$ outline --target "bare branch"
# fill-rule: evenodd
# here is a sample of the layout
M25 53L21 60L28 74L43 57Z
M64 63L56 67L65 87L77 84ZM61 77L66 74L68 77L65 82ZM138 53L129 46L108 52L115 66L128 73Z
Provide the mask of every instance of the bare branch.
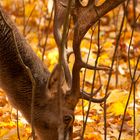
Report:
M107 71L111 69L108 67L97 67L84 63L86 62L81 61L81 67L84 68L85 68L93 70L102 70Z

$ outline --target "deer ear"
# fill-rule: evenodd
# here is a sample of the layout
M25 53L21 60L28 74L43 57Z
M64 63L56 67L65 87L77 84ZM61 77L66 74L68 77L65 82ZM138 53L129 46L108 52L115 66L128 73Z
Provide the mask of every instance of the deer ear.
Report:
M64 70L63 67L62 68L59 64L57 65L56 65L51 74L50 79L49 77L48 88L50 90L57 91L58 87L58 85L59 83L62 88L65 83L66 83ZM58 79L61 78L60 80Z

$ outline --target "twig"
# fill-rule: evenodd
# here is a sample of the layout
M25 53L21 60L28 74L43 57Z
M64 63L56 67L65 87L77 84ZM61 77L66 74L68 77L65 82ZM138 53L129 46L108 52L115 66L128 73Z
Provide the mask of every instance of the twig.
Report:
M130 49L132 42L133 37L135 28L137 26L135 26L138 19L139 19L140 15L140 13L136 19L135 24L132 29L130 40L128 48L128 62L129 70L131 79L132 81L132 74L131 70L130 57Z
M123 17L119 32L118 36L116 40L116 44L113 56L112 60L111 69L113 69L114 64L116 56L117 50L118 48L121 35L124 23L125 15L126 15L126 11L124 11ZM104 106L104 140L107 140L107 116L106 118L107 110L106 101L105 99ZM110 69L109 74L108 80L105 93L105 96L107 96L108 91L109 87L112 74L112 72ZM127 0L127 5L126 8L128 6L129 0Z
M133 75L132 74L130 60L130 48L132 41L133 36L136 23L140 15L140 13L136 19L134 24L135 24L132 29L131 38L130 36L130 41L128 49L128 64L130 75L131 81L132 83L131 84L129 96L126 104L123 117L121 126L119 135L118 140L120 140L121 136L121 134L123 126L124 121L127 108L130 98L132 90L133 85L134 86L136 85L134 85L137 80L136 78L136 81L134 81L135 77L135 75L138 63L139 59L139 56L137 62L137 63L135 67L135 69ZM135 131L135 120L134 123L134 130L132 131ZM135 108L135 101L134 103L134 108ZM134 101L135 99L135 94L134 96ZM132 113L135 113L135 111L134 110L136 109L133 110L134 112ZM134 138L135 140L135 135ZM134 115L135 117L135 114Z
M44 57L46 49L46 48L48 37L50 27L53 16L54 7L54 3L51 11L51 14L48 25L46 29L47 29L46 34L45 42L43 46L42 59L42 61L44 61Z
M83 121L83 127L84 125L84 119L85 121L84 116L84 103L83 99L85 99L83 93L85 84L85 80L86 74L87 69L85 67L83 78L83 82L81 91L82 103L82 107ZM90 45L88 54L86 64L88 64L90 54L91 50L92 42L93 35L96 28L96 26L93 31L92 29L92 32L90 40Z
M118 140L120 140L122 132L123 126L125 119L125 117L127 109L131 95L132 91L134 86L136 73L139 62L140 58L140 55L137 60L137 61L134 71L131 84L130 89L129 95L127 101L124 111L122 122L119 135Z
M23 0L22 1L23 6L22 4L23 8L23 34L25 37L25 28L26 22L25 9L25 1Z
M17 111L17 134L18 140L21 140L20 136L19 123L19 118L18 109Z
M92 83L94 84L92 84L91 93L91 97L90 95L91 98L90 98L87 112L84 124L82 133L81 138L81 140L85 139L84 138L84 133L86 129L86 126L89 113L92 101L92 97L93 92L95 84L96 73L96 71L97 73L96 68L94 72ZM95 68L97 67L98 61L100 54L100 21L99 19L98 26L98 49L97 56L95 62Z
M28 33L28 31L26 35L26 28L29 22L30 18L32 15L35 9L36 5L36 3L30 13L29 18L28 16L26 23L25 21L24 30L24 35L25 37Z
M136 82L134 82L133 85L133 140L137 139L136 138L136 105L135 107L136 99Z

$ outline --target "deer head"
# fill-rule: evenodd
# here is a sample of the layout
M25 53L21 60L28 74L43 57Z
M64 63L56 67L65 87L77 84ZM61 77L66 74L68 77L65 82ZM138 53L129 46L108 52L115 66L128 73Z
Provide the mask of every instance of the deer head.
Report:
M54 69L50 76L46 85L46 92L45 90L46 97L44 102L45 104L44 105L40 107L40 109L38 117L39 117L35 122L34 126L37 134L41 140L52 139L52 140L59 139L69 139L69 138L72 132L72 126L74 119L74 108L71 108L70 103L69 105L66 101L67 96L69 93L70 92L65 77L64 69L58 65L54 68ZM62 87L60 88L60 90L58 86ZM35 109L34 109L35 111L37 110ZM62 99L60 100L57 99ZM60 107L61 105L61 109Z
M87 100L91 99L90 100L94 102L102 102L107 98L97 99L91 98L86 92L80 92L80 69L85 68L103 70L108 70L107 68L101 67L96 67L85 64L82 60L80 52L80 44L82 39L89 28L102 16L110 10L114 8L125 0L115 0L117 1L106 0L100 7L96 7L93 0L89 0L87 5L83 6L79 1L58 0L54 0L55 7L54 26L54 35L58 48L60 55L62 52L62 34L60 30L64 23L66 18L67 14L73 16L75 26L74 30L73 51L75 56L75 60L71 76L68 66L67 62L63 54L61 58L62 64L57 64L51 74L32 50L24 38L19 32L14 24L10 19L8 15L4 11L2 7L0 7L0 84L4 90L5 90L10 101L18 110L20 110L29 123L33 124L33 128L34 128L39 140L72 140L72 127L74 119L74 109L78 101L81 97ZM68 8L71 9L67 12ZM65 47L65 41L64 44Z

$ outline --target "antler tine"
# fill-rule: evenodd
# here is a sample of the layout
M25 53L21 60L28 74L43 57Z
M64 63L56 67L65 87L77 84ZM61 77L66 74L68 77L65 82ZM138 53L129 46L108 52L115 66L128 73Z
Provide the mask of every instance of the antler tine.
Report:
M81 92L81 99L83 94L84 96L86 94L88 97L89 95L90 97L91 93L88 93L83 90L79 91ZM95 90L93 94L92 92L92 97L94 96L101 90L102 86L102 84L96 91Z
M98 99L94 98L91 98L90 95L89 95L85 92L83 90L82 95L83 93L82 98L89 101L90 101L94 103L102 103L103 102L108 98L109 94L108 95Z
M80 91L81 95L81 98L92 102L95 103L101 103L105 101L108 97L110 94L108 94L108 95L98 99L92 97L94 96L101 90L102 86L101 86L93 93L88 93L82 90ZM92 95L92 96L91 97L91 95Z

